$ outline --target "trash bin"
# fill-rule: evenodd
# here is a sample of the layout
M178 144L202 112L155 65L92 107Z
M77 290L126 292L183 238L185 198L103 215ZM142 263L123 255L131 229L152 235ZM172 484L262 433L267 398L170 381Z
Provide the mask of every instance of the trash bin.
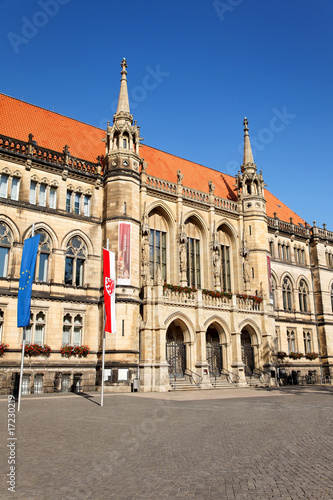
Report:
M139 392L140 386L140 380L136 378L137 379L133 379L132 388L133 392Z

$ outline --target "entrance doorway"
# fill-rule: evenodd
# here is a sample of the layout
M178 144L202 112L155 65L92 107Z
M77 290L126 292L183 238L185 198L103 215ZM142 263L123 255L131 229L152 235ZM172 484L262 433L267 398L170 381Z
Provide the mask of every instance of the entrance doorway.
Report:
M220 344L219 346L219 336L217 330L213 327L209 327L206 333L206 352L207 362L209 366L210 371L216 376L220 376L223 368L222 349Z
M171 324L168 329L166 335L166 358L169 365L169 375L179 378L183 378L185 374L186 366L186 346L184 343L184 337L182 331L180 327L173 324Z
M247 330L243 330L241 334L241 338L242 360L243 364L244 362L244 367L245 375L248 376L252 376L254 368L254 361L253 348L251 344L251 338L249 333Z

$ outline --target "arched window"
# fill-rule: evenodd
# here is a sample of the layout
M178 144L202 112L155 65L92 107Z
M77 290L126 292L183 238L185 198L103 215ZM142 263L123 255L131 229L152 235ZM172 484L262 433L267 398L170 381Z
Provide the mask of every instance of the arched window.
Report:
M69 285L78 286L83 286L84 270L84 266L87 254L86 246L81 238L75 235L69 242L67 247L65 265L65 284Z
M0 277L7 277L8 270L9 252L12 242L12 235L10 230L8 226L4 223L0 223Z
M290 354L292 352L296 352L295 333L293 330L287 330L287 336L288 350L288 354Z
M36 343L41 345L44 343L45 325L45 313L41 311L37 313L31 313L30 320L30 325L26 327L26 339L27 343Z
M283 309L286 311L291 311L292 309L292 287L290 279L286 276L283 280L282 292L283 300Z
M83 317L79 314L74 315L74 314L67 313L63 319L63 330L62 345L70 345L77 346L82 344L82 339Z
M200 249L200 233L199 229L195 223L190 220L186 223L187 244L186 246L187 254L187 281L189 286L193 286L197 288L201 288L201 267L200 258L201 254Z
M49 257L51 252L51 241L49 235L43 230L37 230L35 234L40 234L40 239L38 252L36 264L36 279L40 282L48 282Z
M304 348L304 350L305 354L313 352L312 351L312 345L311 332L303 332Z
M308 312L308 289L306 284L304 280L302 280L300 281L299 290L299 301L300 311L303 312Z
M276 294L277 292L277 288L276 281L274 276L272 276L271 279L272 294L273 298L273 305L274 309L277 309L277 298Z
M149 236L149 272L152 279L156 278L157 269L160 267L162 278L165 282L167 278L167 224L165 219L162 214L159 213L157 209L149 214L149 225L150 229Z
M219 278L222 290L231 292L231 236L227 233L228 229L225 230L223 226L218 229L217 234L217 239L219 244L218 251L219 260L216 259L216 254L213 259L214 274L219 273Z

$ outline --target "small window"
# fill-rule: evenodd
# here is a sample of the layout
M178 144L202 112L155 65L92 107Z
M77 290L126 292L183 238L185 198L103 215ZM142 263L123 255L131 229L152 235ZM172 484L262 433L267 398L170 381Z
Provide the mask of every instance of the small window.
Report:
M37 184L37 182L35 181L31 181L30 185L29 198L29 203L35 205L36 203Z
M81 197L79 193L75 193L74 202L74 213L76 214L80 214L80 201Z
M333 313L333 283L331 286L331 309Z
M123 139L123 148L126 149L127 147L127 143L126 139Z
M35 234L40 234L40 239L37 257L36 266L36 278L40 282L48 282L48 276L49 258L51 251L51 241L49 235L45 231L41 230L37 230Z
M70 345L77 346L82 344L82 339L83 319L80 314L73 315L68 313L63 317L63 330L62 345Z
M39 190L39 206L46 207L46 188L47 188L46 184L41 184Z
M67 190L66 195L66 210L67 212L71 212L71 205L72 191L68 190Z
M45 324L45 319L46 317L44 312L41 311L37 313L31 313L29 326L26 327L26 343L36 343L40 345L44 344Z
M292 330L287 330L287 336L288 350L288 354L290 354L292 352L296 352L296 351L295 332Z
M0 181L0 197L5 198L7 198L8 188L8 182L9 176L6 174L1 174Z
M51 187L50 189L49 198L49 208L54 209L56 209L56 202L57 194L57 190L55 187Z
M8 226L3 223L0 223L0 277L7 277L8 268L9 254L12 242L12 236Z
M89 195L85 195L84 198L84 216L90 217L90 201L91 197Z
M305 354L311 353L312 351L312 345L311 332L305 332L303 333L304 345L304 350Z
M273 241L271 241L269 242L270 254L273 258L274 256L274 245Z
M19 197L19 187L20 179L17 177L13 177L11 183L11 200L13 200L18 201Z

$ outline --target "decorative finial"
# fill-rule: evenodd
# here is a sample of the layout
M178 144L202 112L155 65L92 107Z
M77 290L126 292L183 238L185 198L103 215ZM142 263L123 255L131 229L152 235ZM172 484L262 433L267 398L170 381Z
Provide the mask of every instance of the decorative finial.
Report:
M122 69L121 74L123 74L127 75L127 71L126 70L127 66L127 62L125 58L123 58L121 64Z
M245 117L243 123L244 127L244 131L245 133L249 131L248 125L248 121L247 117Z

